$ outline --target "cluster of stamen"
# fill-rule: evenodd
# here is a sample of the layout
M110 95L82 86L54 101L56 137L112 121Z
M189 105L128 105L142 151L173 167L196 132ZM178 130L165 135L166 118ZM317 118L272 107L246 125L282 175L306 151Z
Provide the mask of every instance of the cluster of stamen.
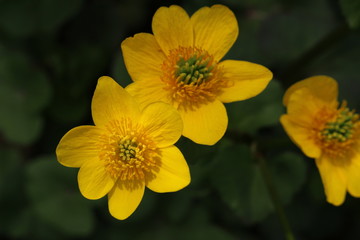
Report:
M351 111L347 108L346 108L339 112L339 113L335 121L327 123L325 128L321 131L321 133L323 137L326 141L333 141L344 142L352 138L353 134L354 127L358 119L358 115Z
M194 47L179 47L179 48L171 50L162 65L162 69L163 75L161 79L165 85L164 89L169 93L170 100L176 108L184 110L192 110L197 108L201 105L214 101L218 95L220 95L225 87L228 87L229 83L223 80L223 71L218 65L213 56L206 51L202 49Z
M354 136L357 136L360 132L359 133L360 128L359 115L354 112L349 110L346 106L346 102L343 102L342 106L324 123L322 128L319 133L320 142L325 154L333 158L344 157L345 155L352 154L351 150L354 144Z
M215 65L209 65L210 59L208 56L207 58L203 55L197 56L196 52L195 54L188 59L184 59L182 55L175 66L176 70L175 75L177 82L181 82L185 84L190 84L199 85L211 77L214 73L210 72L214 69Z
M102 144L100 154L100 158L104 163L106 171L115 179L128 180L143 180L146 175L151 175L156 171L159 164L159 158L158 151L154 143L146 135L145 131L138 126L134 126L129 119L121 119L123 120L111 122L107 127L109 134L104 135L101 140Z

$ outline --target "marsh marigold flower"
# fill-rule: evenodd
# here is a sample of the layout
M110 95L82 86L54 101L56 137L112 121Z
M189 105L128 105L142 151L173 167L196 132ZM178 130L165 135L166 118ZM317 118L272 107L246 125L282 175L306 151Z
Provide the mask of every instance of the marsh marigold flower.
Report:
M345 101L339 104L337 100L338 94L338 89L337 82L332 78L325 76L314 76L301 81L291 86L286 92L283 100L284 104L287 108L287 114L282 115L280 120L287 133L294 143L299 146L306 156L314 158L320 173L328 203L335 205L341 205L344 201L347 190L353 197L360 197L360 126L359 115L352 111L348 108Z
M98 199L108 194L108 204L111 215L118 219L125 219L133 213L139 204L143 196L145 186L156 192L170 192L180 190L189 184L190 178L188 166L181 152L173 144L180 138L182 130L182 123L180 115L172 106L159 102L148 105L141 111L136 101L121 87L115 81L108 77L101 77L98 82L92 101L92 115L95 126L80 126L72 129L63 136L56 150L57 158L62 165L69 167L79 167L78 178L79 187L83 196L89 199Z
M140 101L141 105L146 106L149 102L162 101L172 104L180 113L184 123L183 135L197 143L210 145L214 144L224 135L228 122L226 110L222 103L226 103L248 99L262 92L272 78L272 73L266 68L260 65L244 61L226 60L220 62L238 37L238 26L236 18L230 9L222 5L201 8L190 17L181 7L173 5L169 7L162 7L157 10L153 18L152 25L153 34L145 33L140 33L123 41L121 45L126 67L134 83L130 84L126 89Z

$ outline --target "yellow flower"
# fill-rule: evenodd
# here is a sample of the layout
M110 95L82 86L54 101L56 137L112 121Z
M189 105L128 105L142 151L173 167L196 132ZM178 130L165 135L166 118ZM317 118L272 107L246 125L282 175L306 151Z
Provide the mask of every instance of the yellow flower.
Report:
M315 159L318 168L323 182L326 196L329 203L337 206L343 204L347 190L353 197L360 197L360 126L359 115L347 108L345 100L340 106L337 100L338 94L338 89L337 82L332 78L325 76L314 76L301 81L291 86L286 92L283 100L284 104L287 108L287 114L282 115L280 120L284 128L294 143L299 146L306 156Z
M126 89L137 98L142 106L155 101L163 101L171 104L179 110L184 123L183 135L197 143L211 145L215 144L225 133L228 121L226 110L222 103L226 103L248 99L262 92L272 78L272 73L266 68L260 65L244 61L227 60L220 62L236 40L238 35L238 24L233 12L223 5L217 5L201 8L190 17L181 7L174 5L168 7L162 7L157 10L153 18L152 25L153 34L145 33L140 33L123 41L121 46L126 67L134 83L130 84Z
M180 138L182 130L182 123L180 115L172 106L159 102L151 104L141 111L138 104L125 90L109 77L100 77L92 101L92 117L96 126L80 126L72 129L64 135L56 149L57 159L63 165L69 167L80 167L78 174L78 180L79 188L83 196L89 199L98 199L108 194L108 204L111 215L118 219L125 219L133 213L143 197L145 186L156 192L171 192L179 190L188 185L190 181L190 176L188 166L181 152L173 144Z

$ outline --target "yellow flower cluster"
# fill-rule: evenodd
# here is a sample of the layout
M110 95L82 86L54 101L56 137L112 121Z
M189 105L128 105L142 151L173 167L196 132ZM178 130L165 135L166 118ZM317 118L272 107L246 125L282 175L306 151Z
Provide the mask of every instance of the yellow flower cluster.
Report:
M125 64L133 82L124 89L109 77L100 77L93 97L91 108L94 125L73 128L61 139L56 151L58 161L64 166L80 168L78 175L78 182L81 194L88 199L98 199L107 195L110 214L118 219L125 219L133 213L140 203L144 193L145 186L153 191L162 193L177 191L187 186L190 182L189 168L180 150L174 145L182 135L199 144L212 145L219 141L227 129L228 119L224 103L244 100L256 96L264 90L272 78L272 72L263 66L245 61L222 60L238 37L238 24L233 12L223 5L215 5L211 7L203 7L190 16L181 7L173 5L169 7L162 7L157 10L152 21L152 33L140 33L126 39L121 44ZM334 79L323 76L318 76L301 81L289 88L284 97L284 103L287 108L287 113L281 117L281 122L290 137L308 157L315 158L323 180L328 201L336 205L342 204L347 189L353 196L360 197L360 163L359 146L360 126L357 114L347 108L345 103L339 106L337 100L337 85Z
M117 219L126 219L135 211L143 196L145 186L156 192L171 192L180 190L190 183L190 175L188 166L181 152L173 145L182 135L200 144L214 145L224 135L228 122L226 110L223 103L247 99L261 93L272 78L272 74L267 68L250 62L230 60L220 61L234 43L238 35L238 26L236 18L230 9L222 5L202 8L190 17L180 6L160 7L154 15L152 24L153 34L141 33L127 39L121 44L126 67L134 82L124 89L108 76L99 79L92 102L92 115L95 126L82 126L71 129L61 140L56 150L58 160L63 166L80 168L78 175L79 188L83 196L89 199L98 199L108 194L109 212Z

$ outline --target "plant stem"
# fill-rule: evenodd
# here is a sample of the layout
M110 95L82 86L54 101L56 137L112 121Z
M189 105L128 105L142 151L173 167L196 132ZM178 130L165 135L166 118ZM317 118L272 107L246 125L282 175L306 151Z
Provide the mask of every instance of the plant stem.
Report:
M278 193L275 186L274 185L270 172L268 169L265 158L256 152L254 152L254 154L260 167L261 172L267 188L272 202L284 232L286 240L295 240L293 233L288 220L281 202L279 198ZM256 149L256 146L254 145L252 150Z

